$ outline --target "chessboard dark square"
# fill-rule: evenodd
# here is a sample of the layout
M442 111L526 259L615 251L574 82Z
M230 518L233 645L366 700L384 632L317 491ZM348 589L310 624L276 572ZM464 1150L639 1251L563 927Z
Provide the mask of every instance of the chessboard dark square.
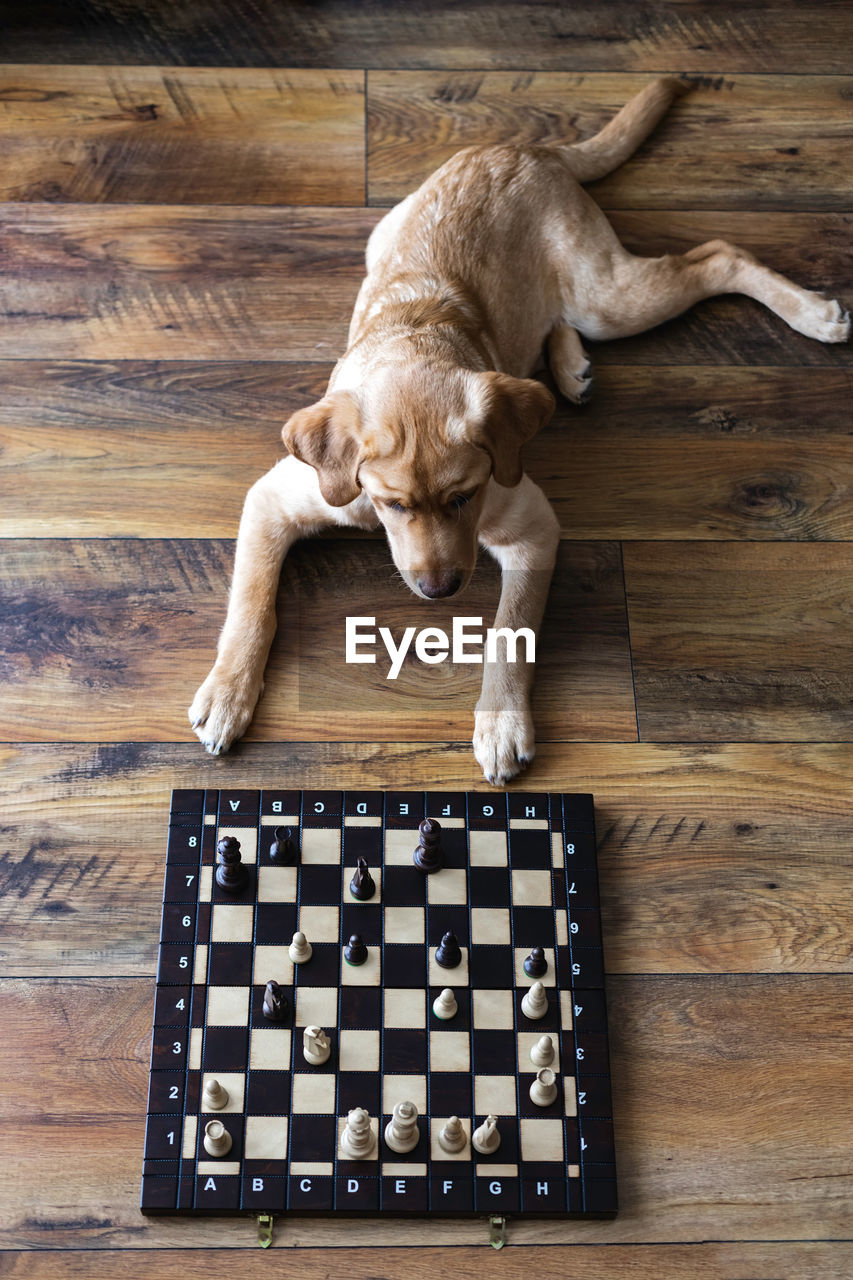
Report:
M508 797L508 812L510 819L547 820L550 812L549 793L529 793L509 792Z
M167 860L169 864L178 864L191 866L199 863L200 859L202 830L200 818L187 825L170 826L167 849Z
M513 957L509 948L482 944L471 948L469 955L470 984L472 988L497 989L512 988L514 981Z
M469 987L455 986L451 979L452 971L448 971L448 981L446 985L452 988L457 1004L457 1012L453 1018L445 1020L438 1018L432 1011L433 1004L440 993L445 988L437 986L430 987L428 994L429 1022L429 1029L434 1032L464 1030L470 1027L470 1019L471 997Z
M510 864L513 869L551 869L552 858L550 831L546 830L511 828L509 834L509 850Z
M208 1027L205 1032L203 1048L202 1067L203 1071L245 1071L247 1066L248 1052L248 1032L247 1027L227 1026L225 1027Z
M573 948L571 952L571 971L567 966L561 968L561 974L570 972L575 975L575 980L590 986L595 986L603 984L604 978L603 955L601 948Z
M519 1073L518 1080L519 1114L526 1118L553 1118L563 1116L564 1110L563 1081L559 1073L556 1081L558 1092L554 1102L545 1108L531 1101L529 1093L530 1088L535 1078L535 1069L531 1068L530 1073Z
M580 1118L580 1128L581 1136L586 1145L586 1160L593 1163L613 1163L614 1159L613 1125L611 1119L595 1118L588 1118L584 1113Z
M227 826L253 819L257 819L260 807L260 794L257 790L241 789L221 789L219 795L219 825Z
M205 794L204 789L194 788L176 788L172 790L171 803L171 813L174 817L179 814L202 814L204 810L204 804Z
M263 1175L261 1176L243 1176L242 1181L241 1206L243 1210L258 1213L282 1213L286 1207L287 1183L286 1177Z
M458 828L448 828L442 830L440 841L444 866L450 868L465 869L468 865L468 839L466 829Z
M244 1128L244 1120L242 1115L224 1112L219 1112L215 1115L205 1115L200 1117L197 1130L197 1159L206 1161L211 1159L203 1146L205 1126L210 1120L218 1120L228 1132L232 1140L232 1146L226 1158L230 1161L237 1161L242 1160Z
M405 1153L404 1159L413 1163L421 1162L427 1160L429 1145L429 1129L427 1117L419 1116L417 1122L419 1133L419 1140L416 1146L409 1152ZM384 1139L385 1129L392 1119L392 1115L386 1111L380 1118L380 1158L385 1161L398 1161L401 1157L389 1147Z
M430 1176L430 1209L440 1215L445 1214L472 1213L474 1188L471 1174L460 1173L457 1165L449 1161L446 1173Z
M339 1015L341 1027L351 1029L373 1029L381 1026L382 990L378 987L342 986L340 993Z
M395 828L411 828L415 836L415 843L417 843L417 829L419 824L426 815L425 810L425 797L423 792L406 792L388 791L385 797L385 821L386 827Z
M469 918L469 909L467 905L442 905L428 906L427 916L428 942L431 947L437 947L446 932L453 931L460 945L466 948L469 944L470 923ZM452 970L448 970L448 985L453 986Z
M472 1035L473 1069L476 1075L510 1074L515 1072L517 1064L517 1038L513 1029L479 1029L475 1028Z
M508 869L502 867L472 866L469 870L468 880L470 905L476 907L506 907L510 905L510 882Z
M214 875L212 890L212 899L214 903L241 904L250 904L254 902L256 894L257 874L256 867L252 864L241 864L245 869L245 881L239 891L227 890L223 889L217 882Z
M210 1174L196 1176L195 1199L195 1207L202 1211L235 1210L239 1208L240 1190L240 1178L236 1176L227 1176Z
M334 1189L332 1176L321 1176L313 1175L293 1175L288 1178L288 1209L298 1214L328 1212L332 1210Z
M514 906L512 912L513 944L518 947L531 947L535 946L550 947L554 946L555 940L553 911L551 906Z
M618 1207L616 1186L615 1179L608 1177L600 1179L586 1178L583 1185L583 1205L585 1212L592 1214L611 1215L617 1212Z
M381 1105L381 1078L378 1072L368 1071L361 1072L353 1071L339 1071L338 1076L338 1089L337 1110L339 1114L345 1114L357 1107L363 1107L372 1115L376 1115Z
M387 1074L415 1072L425 1073L427 1065L427 1033L419 1028L386 1028L382 1034L382 1069Z
M338 904L341 899L341 867L337 864L329 864L307 865L303 863L300 867L298 891L301 904Z
M359 903L349 897L348 887L341 911L341 937L347 939L354 933L360 934L367 945L380 945L382 940L383 924L383 910L381 905L373 902Z
M166 904L163 909L162 928L162 942L187 943L192 944L196 936L195 926L196 922L196 908L189 904Z
M143 1179L142 1193L140 1207L144 1211L151 1211L171 1209L176 1208L178 1179L176 1174L165 1175L152 1173L146 1173Z
M426 950L422 944L395 944L384 946L384 971L387 976L386 981L396 987L407 988L422 988L426 986Z
M612 1107L610 1081L609 1076L600 1076L581 1074L577 1080L578 1095L583 1094L583 1100L578 1110L593 1117L608 1117L612 1115Z
M468 793L468 824L470 829L505 829L507 824L507 798L506 793Z
M465 792L447 792L433 791L426 793L426 815L441 822L447 818L465 819L467 807Z
M248 1087L247 1114L285 1114L289 1112L291 1095L290 1086L290 1073L285 1071L252 1069L248 1074Z
M186 1026L189 1024L191 1001L191 988L187 986L158 986L156 996L154 1022L155 1026L166 1025Z
M503 1117L498 1116L498 1126L501 1133L501 1142L498 1150L489 1155L478 1155L478 1165L485 1169L489 1164L517 1164L520 1159L518 1130L516 1124L507 1119L502 1123ZM486 1121L486 1114L475 1114L472 1127L477 1128Z
M253 962L253 947L251 943L212 943L209 950L209 968L208 981L209 985L247 985L251 982Z
M364 857L373 872L381 865L383 845L383 832L381 827L365 827L344 825L342 843L343 865L348 868L354 868L359 857Z
M151 1059L152 1067L156 1069L174 1069L183 1070L185 1064L188 1044L188 1033L186 1027L156 1026L153 1033Z
M270 903L258 903L256 912L255 936L257 944L280 944L289 945L296 930L297 912L295 903Z
M173 1113L148 1115L147 1120L144 1155L146 1160L156 1160L177 1159L180 1153L182 1134L182 1127Z
M478 1176L475 1180L475 1203L478 1211L488 1214L517 1212L520 1207L520 1186L519 1179L501 1175L494 1178Z
M303 792L302 821L302 826L340 826L339 820L342 812L343 793L339 791L327 791L321 790L309 791Z
M164 888L164 901L190 904L195 905L198 897L198 867L194 864L169 863L166 868Z
M301 796L299 790L264 790L261 794L261 815L275 817L283 819L299 815L301 806Z
M291 1118L290 1129L290 1147L291 1159L295 1158L305 1162L328 1161L332 1159L336 1148L337 1132L337 1124L335 1115L313 1115L294 1113Z
M591 947L595 948L601 946L601 935L599 913L589 908L572 910L570 914L571 924L571 942L573 949L577 947L584 948Z
M429 1101L431 1114L439 1116L470 1116L472 1108L472 1088L470 1074L458 1072L432 1072L429 1078Z
M563 819L566 828L592 826L594 818L593 797L590 793L562 794Z
M381 1177L381 1207L395 1213L421 1213L427 1211L429 1192L427 1178L407 1175Z
M341 966L341 946L333 943L315 943L310 961L298 966L296 970L296 986L328 987L337 985Z
M551 1214L566 1212L566 1178L558 1174L545 1176L525 1177L521 1178L521 1208L525 1212Z
M344 814L353 817L382 817L384 808L384 797L382 792L360 791L347 791L344 796Z
M574 1023L578 1029L594 1031L606 1031L607 1023L605 993L602 989L597 989L574 987L573 992Z
M383 884L382 895L385 906L423 906L426 898L426 876L412 865L386 865L383 875ZM416 847L416 839L412 847Z
M359 1171L335 1177L335 1208L345 1213L360 1212L376 1212L379 1208L379 1177L367 1175Z
M207 986L202 984L197 984L192 987L192 1006L190 1024L193 1027L204 1027L206 1020Z
M551 1032L559 1030L560 1022L558 995L555 989L546 987L549 1007L547 1013L539 1019L534 1020L528 1019L521 1009L521 1002L525 994L525 990L519 990L514 993L516 1024L519 1031L539 1031L540 1033Z

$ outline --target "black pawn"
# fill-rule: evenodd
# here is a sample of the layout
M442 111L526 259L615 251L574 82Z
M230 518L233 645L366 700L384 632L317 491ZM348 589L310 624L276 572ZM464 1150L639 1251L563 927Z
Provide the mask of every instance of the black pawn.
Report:
M424 874L431 874L441 869L444 865L441 844L441 825L436 819L425 818L419 825L419 843L413 854L413 862Z
M263 1001L263 1016L273 1022L282 1022L288 1010L288 1002L281 985L274 980L269 980L266 985Z
M534 947L523 963L524 972L530 977L536 979L540 978L547 972L548 964L542 947Z
M215 878L218 885L228 893L240 893L245 887L248 880L248 870L241 860L240 843L236 838L229 836L221 838L217 845L217 864Z
M275 827L274 838L269 847L269 856L271 861L278 865L292 865L295 861L296 850L291 827Z
M368 867L366 861L362 856L357 859L357 867L349 886L352 897L360 901L367 901L375 895L376 886Z
M356 934L350 937L349 942L345 947L343 953L345 962L353 966L359 966L365 963L368 957L368 951L363 939L360 935Z
M457 938L451 930L444 934L435 954L436 962L441 966L448 969L457 967L461 963L462 955Z

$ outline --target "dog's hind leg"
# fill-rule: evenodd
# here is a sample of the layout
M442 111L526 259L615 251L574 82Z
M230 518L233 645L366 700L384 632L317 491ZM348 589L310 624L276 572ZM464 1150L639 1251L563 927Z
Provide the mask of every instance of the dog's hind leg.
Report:
M548 353L551 372L562 394L570 401L577 404L582 404L590 397L592 386L591 367L589 358L584 350L577 330L565 323L558 323L548 336Z

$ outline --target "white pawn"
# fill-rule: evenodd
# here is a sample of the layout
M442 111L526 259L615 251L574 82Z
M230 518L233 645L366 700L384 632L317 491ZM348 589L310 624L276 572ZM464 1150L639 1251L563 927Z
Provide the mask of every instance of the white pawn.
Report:
M289 948L289 958L295 964L299 964L307 962L312 956L313 949L311 945L307 940L303 932L297 931L293 936L292 942Z
M303 1056L310 1065L322 1065L329 1059L331 1051L329 1038L323 1029L315 1026L309 1026L304 1029L303 1040Z
M220 1120L211 1120L205 1126L203 1142L205 1152L214 1157L221 1157L227 1155L233 1145L231 1135Z
M374 1137L370 1124L370 1117L367 1111L362 1108L355 1108L348 1113L347 1122L343 1129L340 1140L340 1147L345 1157L355 1160L366 1159L371 1155L374 1147Z
M497 1118L493 1115L489 1115L483 1123L473 1133L471 1141L475 1150L482 1154L491 1154L499 1147L501 1138L497 1126Z
M547 1035L543 1035L530 1050L530 1058L532 1062L537 1068L549 1066L553 1062L555 1055L555 1051L552 1038Z
M531 986L522 999L521 1004L522 1013L530 1020L539 1020L548 1012L548 1001L546 989L541 981L537 981Z
M222 1110L228 1103L229 1094L219 1081L210 1077L205 1084L202 1096L202 1111Z
M544 1067L538 1072L529 1089L529 1095L532 1102L539 1107L548 1107L555 1101L558 1092L555 1074L550 1068Z
M448 988L444 988L440 993L433 1003L433 1011L435 1016L442 1020L450 1020L455 1016L458 1010L458 1005L452 989Z
M394 1151L403 1154L413 1150L420 1138L420 1133L417 1123L418 1113L416 1105L408 1100L399 1103L394 1107L391 1119L385 1129L384 1136L386 1145Z
M455 1116L451 1116L438 1134L438 1145L446 1152L450 1154L456 1154L462 1151L467 1144L467 1136L460 1119Z

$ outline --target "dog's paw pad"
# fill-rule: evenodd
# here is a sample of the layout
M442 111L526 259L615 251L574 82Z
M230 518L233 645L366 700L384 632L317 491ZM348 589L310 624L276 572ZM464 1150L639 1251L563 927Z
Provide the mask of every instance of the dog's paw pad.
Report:
M233 742L243 734L250 723L259 694L219 675L214 669L199 689L188 711L190 725L204 748L210 754L216 756L229 749Z
M525 706L496 712L477 711L473 741L475 756L483 771L486 780L493 786L503 786L527 766L535 754L534 731L529 709Z

